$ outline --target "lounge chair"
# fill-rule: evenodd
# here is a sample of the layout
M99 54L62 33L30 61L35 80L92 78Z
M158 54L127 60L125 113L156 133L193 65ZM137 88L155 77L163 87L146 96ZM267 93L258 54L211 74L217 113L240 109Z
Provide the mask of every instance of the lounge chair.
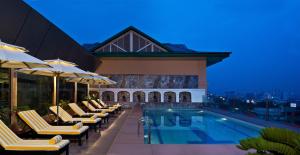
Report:
M86 139L88 139L88 126L81 126L77 124L76 124L72 126L53 126L49 124L34 110L30 110L26 111L23 111L18 113L19 117L32 129L33 129L36 134L40 137L49 137L55 135L60 135L64 138L69 139L76 139L78 140L78 144L81 145L81 140L83 136L86 136Z
M95 100L91 100L92 103L95 104L96 107L99 108L109 109L113 109L117 111L121 110L118 108L120 107L114 106L109 106L105 104L104 106L102 103Z
M82 101L83 105L84 105L92 112L106 112L110 114L114 114L114 112L115 114L114 109L106 109L100 108L102 109L97 108L97 109L91 104L87 101Z
M114 104L110 106L105 103L105 102L100 99L97 99L98 103L99 103L104 107L115 107L121 110L122 110L122 105L118 103L116 104Z
M62 136L56 136L49 140L24 140L20 138L13 132L0 120L0 154L3 155L18 155L16 154L23 155L45 154L50 155L59 155L64 152L68 155L69 153L69 140L62 140Z
M104 122L108 122L109 116L109 114L104 112L92 113L90 113L86 112L75 103L70 103L68 104L69 106L76 114L77 115L81 117L90 117L94 115L96 115L104 120L106 121Z
M104 107L94 100L90 100L90 104L91 102L93 106L94 104L94 108L95 107L98 109L106 109L107 111L116 113L118 110L117 108L113 107L108 107L106 108Z
M61 121L62 119L63 123L68 124L76 122L82 122L84 124L93 127L97 132L97 126L99 127L99 131L100 133L101 123L101 118L99 118L95 115L90 117L91 118L75 118L70 115L70 114L60 107L59 108L59 115L58 115ZM48 108L50 109L50 111L57 115L57 106L52 106Z

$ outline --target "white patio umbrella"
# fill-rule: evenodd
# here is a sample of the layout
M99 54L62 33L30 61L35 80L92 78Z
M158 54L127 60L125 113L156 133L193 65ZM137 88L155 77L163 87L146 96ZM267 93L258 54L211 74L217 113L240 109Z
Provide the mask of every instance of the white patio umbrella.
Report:
M49 65L41 60L38 59L24 52L29 52L25 48L9 44L5 43L0 41L0 67L3 68L26 68L49 67Z
M59 115L59 95L58 91L59 87L59 78L62 77L75 77L86 76L90 75L89 73L82 70L76 67L76 64L66 61L59 59L55 59L57 60L46 60L44 61L52 67L53 68L41 68L25 69L21 69L17 71L28 74L37 75L51 76L54 77L54 85L53 100L53 104L57 106L57 112ZM57 121L58 119L58 114L57 116Z
M13 109L17 107L17 76L15 73L15 69L18 68L30 68L41 67L39 68L46 67L50 67L47 63L32 56L28 54L25 53L29 51L25 49L25 48L5 43L0 40L0 68L10 68L10 78L12 82L11 85L11 93L10 97L11 107ZM15 118L14 114L10 117L12 117L11 121L15 121L14 116ZM11 123L14 124L14 122Z
M107 77L96 74L97 73L87 72L91 75L89 76L85 76L72 78L68 78L67 81L71 82L75 82L87 84L101 85L105 85L116 84L116 82L112 80L111 80Z
M116 82L112 80L111 81L108 77L102 76L92 72L87 72L91 75L89 76L85 76L72 78L68 78L67 81L70 82L74 82L75 84L74 94L77 94L77 83L81 83L86 84L88 85L88 96L89 94L89 85L106 85L116 84ZM77 99L75 97L75 103Z

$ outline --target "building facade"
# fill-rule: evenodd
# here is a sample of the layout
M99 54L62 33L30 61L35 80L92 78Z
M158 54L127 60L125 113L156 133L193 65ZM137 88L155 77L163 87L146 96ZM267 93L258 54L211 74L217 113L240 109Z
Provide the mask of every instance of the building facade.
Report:
M43 60L56 59L58 58L76 63L81 69L93 71L99 62L94 56L89 53L78 43L55 25L31 7L21 0L0 0L0 16L1 20L0 29L0 40L7 43L24 47L29 50L28 54ZM16 110L22 110L35 109L42 115L48 112L48 108L52 102L53 80L51 77L27 75L18 73L17 85L18 89L17 98L18 102L17 109L13 109L14 107L11 103L11 94L12 78L10 78L12 73L6 68L0 68L0 119L7 124L10 123L12 114L14 114ZM59 93L62 100L74 101L74 84L65 82L62 79ZM77 96L78 100L85 99L87 92L87 86L83 84L78 84L78 91Z
M102 63L96 67L96 72L102 75L107 76L116 81L117 85L102 87L100 90L102 99L106 101L131 102L203 102L203 98L206 94L207 88L207 84L206 71L207 67L217 63L230 55L230 52L199 52L189 49L185 45L179 44L161 43L132 26L127 28L103 42L97 45L92 50L95 56L97 56ZM98 88L94 86L93 90L98 90Z

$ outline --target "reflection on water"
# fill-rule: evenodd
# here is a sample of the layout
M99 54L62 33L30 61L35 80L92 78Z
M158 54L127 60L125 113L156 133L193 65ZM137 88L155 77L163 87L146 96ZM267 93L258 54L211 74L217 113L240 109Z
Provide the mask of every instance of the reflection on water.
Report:
M201 116L203 113L196 111L192 112L187 110L181 111L170 109L166 109L162 110L144 110L144 116L149 118L153 120L153 126L156 127L160 126L161 127L165 126L168 127L180 126L181 127L191 127L192 125L192 118L196 116Z
M143 107L144 117L152 120L151 133L151 144L237 144L240 140L245 138L258 136L260 129L255 126L244 123L227 118L225 118L217 114L202 110L201 108L195 108L185 107L171 104L167 104L160 107L152 106L147 106L147 105ZM148 133L148 128L144 128L144 133Z

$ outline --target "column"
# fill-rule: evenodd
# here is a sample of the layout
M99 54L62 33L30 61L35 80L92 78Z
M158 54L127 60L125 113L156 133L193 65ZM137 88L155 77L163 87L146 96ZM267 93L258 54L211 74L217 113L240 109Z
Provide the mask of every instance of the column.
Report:
M114 90L113 89L114 95L114 102L118 102L118 92Z
M164 102L164 92L163 91L159 91L161 95L161 102Z
M10 94L11 110L12 114L11 115L11 123L12 125L16 125L17 121L16 116L17 118L16 114L17 106L17 72L16 74L15 69L10 69L10 86L11 84Z
M145 92L145 101L146 103L150 101L149 100L148 96L149 92Z
M133 92L130 91L129 94L130 92L130 99L129 99L132 104L133 100Z
M176 94L176 101L178 104L179 100L179 92L175 92Z

